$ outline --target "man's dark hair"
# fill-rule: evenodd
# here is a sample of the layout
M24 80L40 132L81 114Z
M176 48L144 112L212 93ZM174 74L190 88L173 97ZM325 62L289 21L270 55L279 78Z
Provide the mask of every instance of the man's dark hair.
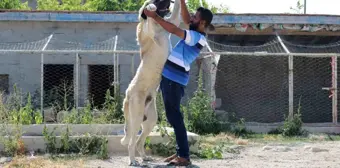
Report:
M211 25L211 24L213 17L213 16L212 12L208 9L203 7L199 7L198 9L197 7L197 12L201 12L200 13L201 20L205 20L206 22L205 26L206 28L213 25Z

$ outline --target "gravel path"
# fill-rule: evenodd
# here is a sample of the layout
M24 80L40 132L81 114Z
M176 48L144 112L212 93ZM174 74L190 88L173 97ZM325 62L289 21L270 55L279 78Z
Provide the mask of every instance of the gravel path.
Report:
M241 154L234 154L228 153L224 154L224 159L220 160L211 160L193 159L193 167L199 167L206 168L204 167L223 168L265 168L269 167L278 168L340 168L340 142L319 142L317 143L306 143L284 144L254 145L243 146L239 148ZM86 167L104 168L119 167L127 167L128 157L126 156L113 156L109 161L91 160L85 163ZM146 167L157 168L162 167L167 167L165 163L162 162L163 158L157 157L155 162L147 163L143 166Z
M223 159L219 160L206 160L193 158L193 166L189 167L214 168L340 168L340 141L329 142L323 141L324 142L306 143L298 142L287 144L289 143L282 144L274 143L265 145L263 144L249 144L245 146L234 146L234 149L241 151L234 153L225 153ZM105 161L92 158L81 158L65 160L53 161L44 157L39 156L34 159L27 157L20 160L16 159L12 161L5 158L0 158L0 168L5 167L18 167L12 165L22 165L22 167L29 166L27 167L62 168L123 168L127 167L128 160L128 156L118 156L116 155ZM158 157L154 157L155 161L147 163L143 163L144 167L155 168L162 168L167 167L163 160L165 158ZM3 165L5 161L7 164ZM10 161L9 166L8 161Z

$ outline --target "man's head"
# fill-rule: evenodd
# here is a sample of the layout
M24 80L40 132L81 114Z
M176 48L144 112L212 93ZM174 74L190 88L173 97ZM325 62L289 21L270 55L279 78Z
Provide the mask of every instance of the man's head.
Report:
M163 18L165 16L170 12L170 11L169 7L170 9L171 0L149 0L145 6L149 4L154 4L157 8L156 12L159 16ZM146 15L143 12L141 16L143 19L147 19Z
M199 7L196 11L196 13L191 17L190 22L190 30L193 30L201 32L205 32L205 29L209 27L212 27L211 23L213 18L213 16L212 12L208 9L201 7Z

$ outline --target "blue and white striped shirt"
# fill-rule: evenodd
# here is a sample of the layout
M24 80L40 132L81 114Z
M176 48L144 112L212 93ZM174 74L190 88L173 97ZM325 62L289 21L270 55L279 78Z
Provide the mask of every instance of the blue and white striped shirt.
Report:
M183 85L185 86L188 84L189 78L189 72L191 63L198 57L200 52L202 49L207 43L204 33L200 33L196 31L192 30L185 30L184 29L185 33L184 39L180 40L173 49L170 54L164 67L162 74L165 77L173 81Z

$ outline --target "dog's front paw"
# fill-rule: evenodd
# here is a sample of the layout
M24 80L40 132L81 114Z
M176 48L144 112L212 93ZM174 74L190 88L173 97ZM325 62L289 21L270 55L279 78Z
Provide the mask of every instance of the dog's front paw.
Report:
M149 156L145 156L141 159L145 162L150 161L153 161L153 158Z
M156 11L157 9L157 8L154 4L150 4L146 6L146 9L149 11Z
M140 166L139 162L138 162L135 160L130 160L129 162L129 166Z
M121 140L122 141L120 141L123 146L125 146L129 144L129 141L125 135Z

